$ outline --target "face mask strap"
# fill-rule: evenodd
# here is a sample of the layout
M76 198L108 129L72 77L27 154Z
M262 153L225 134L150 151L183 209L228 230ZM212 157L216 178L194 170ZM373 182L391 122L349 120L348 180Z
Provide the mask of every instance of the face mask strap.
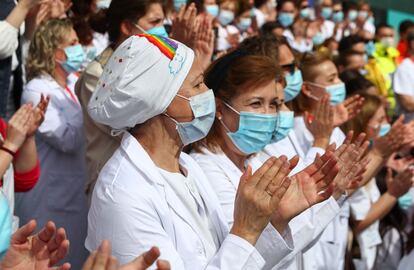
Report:
M141 31L146 34L148 34L147 31L146 31L140 26L138 26L140 25L136 23L132 24Z
M222 102L230 109L239 115L240 115L240 112L239 112L226 102L224 101Z
M166 112L162 114L164 115L169 119L175 123L176 127L177 130L178 128L178 126L179 122L170 116L169 116Z
M187 97L183 96L179 94L176 95L176 96L188 101L192 100L191 99Z

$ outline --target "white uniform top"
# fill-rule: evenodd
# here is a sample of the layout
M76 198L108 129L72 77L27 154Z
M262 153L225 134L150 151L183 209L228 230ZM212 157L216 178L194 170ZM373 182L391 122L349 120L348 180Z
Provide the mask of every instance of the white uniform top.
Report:
M155 165L146 151L132 135L125 133L120 146L102 170L100 174L93 193L91 206L88 217L88 235L86 241L86 247L91 251L97 249L103 239L109 239L112 243L112 252L123 264L133 260L137 255L146 251L155 245L159 247L161 252L161 258L169 261L172 269L189 269L193 270L204 269L262 269L267 264L272 267L292 250L292 242L287 238L288 243L272 228L266 228L261 237L254 247L245 240L239 237L229 233L229 227L219 202L204 173L194 160L186 154L182 153L179 160L181 168L185 169L194 181L218 240L219 246L213 257L209 257L206 251L205 240L191 214L185 205L161 174L159 168Z
M45 115L45 120L36 132L36 142L41 170L40 178L35 187L28 192L16 193L16 213L23 225L32 219L36 219L39 227L44 226L49 220L53 220L57 227L64 227L67 232L71 247L70 252L66 259L71 262L73 269L81 269L84 261L87 256L87 251L84 247L84 240L86 236L87 224L87 206L84 188L86 176L84 142L83 119L81 108L72 87L77 77L70 75L67 80L68 86L64 89L50 75L44 75L33 79L23 88L22 103L32 102L35 106L40 100L40 94L49 95L51 99Z
M414 262L414 250L412 250L409 254L403 257L398 266L398 269L396 270L411 270L413 268Z
M281 258L279 264L273 269L300 269L301 259L300 253L304 249L314 240L339 211L339 207L335 200L331 198L320 207L315 206L293 219L289 224L293 239L294 247L294 251L287 256ZM191 153L191 155L197 162L204 171L213 187L225 212L230 227L233 223L234 202L237 190L242 173L238 167L223 153L214 153L204 148L202 153ZM260 159L254 158L248 161L254 170L260 167L263 163Z
M384 235L382 239L382 244L379 246L374 269L389 270L396 270L402 257L401 249L403 244L405 243L405 237L401 237L401 236L397 229L391 227Z
M296 39L295 41L295 37L290 29L286 29L285 31L284 29L283 35L287 40L290 46L294 49L302 53L312 51L313 45L313 44L312 40L308 39L302 39L299 43Z
M224 26L219 25L218 28L218 32L216 42L216 46L217 46L216 50L219 51L225 51L231 48L231 44L228 41L228 36L234 34L239 34L239 30L233 25L229 25L222 27Z
M315 245L306 252L304 254L304 259L303 263L304 269L339 269L343 269L345 261L345 254L347 242L349 213L349 204L345 201L338 216L328 225ZM300 146L302 153L306 153L306 158L308 163L316 157L316 153L322 155L324 152L323 148L313 147L314 138L310 131L307 128L303 117L295 117L294 124L294 132ZM330 143L336 143L337 148L341 145L345 139L345 135L339 128L335 128L332 133L330 140Z
M410 58L406 58L397 68L397 69L393 76L393 88L396 93L402 95L406 95L414 99L414 61ZM414 113L406 112L400 104L398 107L399 112L405 114L405 120L408 122L414 119Z
M361 256L361 260L353 260L357 270L368 270L373 269L376 257L378 245L380 245L382 241L379 232L379 222L378 220L371 225L357 236L357 240L360 247ZM364 187L358 189L349 199L349 201L351 208L351 215L356 220L361 220L365 219L373 203L375 203L379 199L381 195L374 178Z
M0 32L2 35L2 41L0 44L0 59L4 59L13 55L13 54L16 50L18 46L18 29L11 25L11 24L4 20L5 21L0 21Z

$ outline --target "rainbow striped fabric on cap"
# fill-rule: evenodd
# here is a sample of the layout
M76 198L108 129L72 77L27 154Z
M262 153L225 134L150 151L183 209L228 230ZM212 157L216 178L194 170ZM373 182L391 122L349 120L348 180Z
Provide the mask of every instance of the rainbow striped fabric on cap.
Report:
M173 60L174 57L177 49L179 45L172 40L171 39L159 36L147 34L138 34L137 36L141 37L145 37L148 41L157 47L168 59Z

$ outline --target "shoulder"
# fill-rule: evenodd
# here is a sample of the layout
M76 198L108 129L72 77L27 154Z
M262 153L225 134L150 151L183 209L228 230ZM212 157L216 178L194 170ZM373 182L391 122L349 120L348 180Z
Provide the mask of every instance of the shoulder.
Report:
M34 78L27 83L24 88L24 91L28 91L49 94L53 94L54 92L53 90L57 88L59 86L56 82L51 76L47 75L43 75L38 77Z

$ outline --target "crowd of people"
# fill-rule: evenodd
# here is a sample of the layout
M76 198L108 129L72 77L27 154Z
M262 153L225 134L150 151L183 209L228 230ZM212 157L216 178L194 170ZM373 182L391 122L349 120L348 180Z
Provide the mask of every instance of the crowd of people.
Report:
M377 18L367 2L323 0L66 0L2 0L0 6L0 116L0 269L9 270L81 269L85 270L206 269L343 270L410 270L414 261L414 21L405 20L399 25L398 34L390 25L375 23Z

